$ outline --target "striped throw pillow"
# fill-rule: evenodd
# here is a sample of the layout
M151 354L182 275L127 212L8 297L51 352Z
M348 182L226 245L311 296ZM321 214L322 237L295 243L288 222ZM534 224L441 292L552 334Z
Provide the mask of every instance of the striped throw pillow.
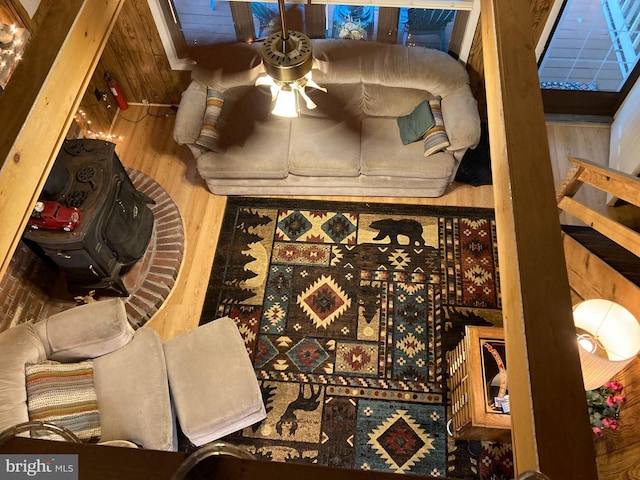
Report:
M217 124L225 101L223 94L209 86L207 89L207 103L200 133L198 138L195 143L199 146L211 151L220 152L221 150L220 144L221 134Z
M429 105L434 119L434 125L423 135L424 147L424 156L426 157L443 150L451 144L445 129L441 107L441 98L438 97L429 101Z
M83 441L98 441L101 435L100 421L93 375L93 363L90 359L82 362L66 364L50 361L37 364L28 364L25 368L28 412L30 421L39 421L51 423L66 428L74 433ZM60 439L54 433L32 433L33 438L43 438Z

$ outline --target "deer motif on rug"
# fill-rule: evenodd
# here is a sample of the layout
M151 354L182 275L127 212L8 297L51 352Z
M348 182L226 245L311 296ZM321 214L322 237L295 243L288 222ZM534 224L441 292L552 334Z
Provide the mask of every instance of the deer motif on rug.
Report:
M299 386L299 390L297 398L290 403L276 424L276 430L279 435L283 436L283 427L288 427L288 436L293 436L298 428L298 418L295 411L306 411L310 412L315 410L319 407L320 403L321 386L309 385L302 383ZM305 397L305 386L308 386L310 393L309 397Z

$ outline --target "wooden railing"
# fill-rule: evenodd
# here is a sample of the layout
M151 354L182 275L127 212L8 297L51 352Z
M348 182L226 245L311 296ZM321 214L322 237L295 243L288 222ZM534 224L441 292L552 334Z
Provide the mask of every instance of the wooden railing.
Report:
M584 159L568 158L572 166L563 180L556 188L556 197L559 208L592 228L635 255L640 257L640 234L611 218L596 211L577 201L573 198L580 188L585 183L634 205L640 208L640 179L593 163ZM569 236L565 235L563 239L570 285L583 298L604 298L625 306L636 318L640 318L640 288Z
M496 217L511 409L512 434L516 472L540 471L554 480L598 478L593 441L588 418L572 314L569 285L565 262L540 90L528 2L524 0L481 0L481 26Z
M24 228L73 119L118 15L125 0L67 0L53 2L42 23L28 45L23 60L16 69L7 87L0 97L0 111L3 121L0 143L0 209L2 219L0 279L5 274Z

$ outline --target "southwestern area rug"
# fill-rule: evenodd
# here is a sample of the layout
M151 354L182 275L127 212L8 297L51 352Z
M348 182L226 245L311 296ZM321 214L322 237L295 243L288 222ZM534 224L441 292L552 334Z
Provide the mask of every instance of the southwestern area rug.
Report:
M466 441L454 440L446 434L447 412L445 353L460 341L465 324L501 324L495 224L492 210L482 209L229 197L200 324L228 315L235 320L242 334L262 389L268 415L266 420L225 439L246 448L260 459L454 478L479 478L478 456L471 455Z

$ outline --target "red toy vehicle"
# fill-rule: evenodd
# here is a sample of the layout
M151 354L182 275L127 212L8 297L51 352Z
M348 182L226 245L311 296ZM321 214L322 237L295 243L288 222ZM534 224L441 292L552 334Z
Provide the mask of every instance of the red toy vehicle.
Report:
M60 229L69 232L75 229L80 219L80 211L74 207L63 207L60 203L51 201L37 202L32 214L27 223L28 227L35 229Z

